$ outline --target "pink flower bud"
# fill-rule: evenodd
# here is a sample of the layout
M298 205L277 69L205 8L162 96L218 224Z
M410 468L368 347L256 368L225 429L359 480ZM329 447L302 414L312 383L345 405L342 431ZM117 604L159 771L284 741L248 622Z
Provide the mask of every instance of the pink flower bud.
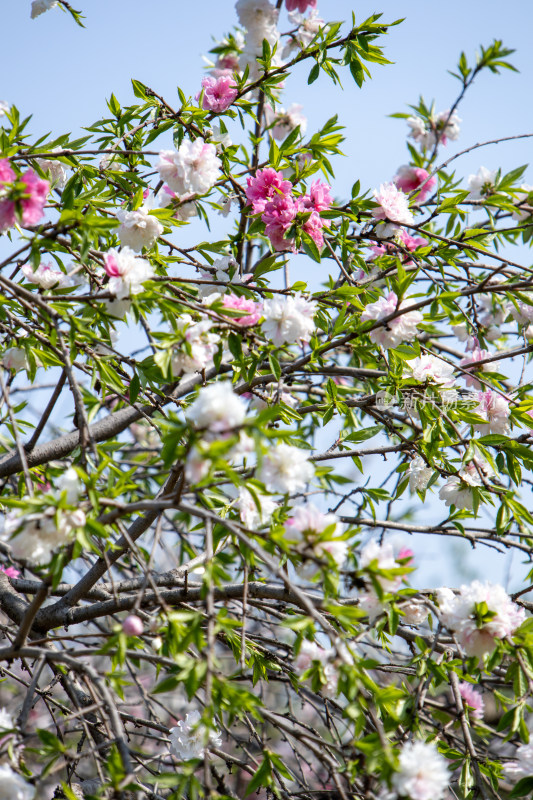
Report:
M138 616L134 615L129 615L123 622L122 628L124 633L128 635L135 636L139 636L143 633L144 627L142 620Z

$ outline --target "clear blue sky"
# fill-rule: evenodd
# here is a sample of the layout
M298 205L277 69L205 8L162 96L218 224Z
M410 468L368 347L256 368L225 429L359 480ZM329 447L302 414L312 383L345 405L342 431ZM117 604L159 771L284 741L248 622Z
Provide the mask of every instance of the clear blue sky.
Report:
M453 68L462 49L472 58L477 47L498 38L518 52L512 57L521 74L504 71L501 76L481 75L458 112L463 119L461 137L443 152L447 155L484 140L533 131L531 88L533 81L533 54L531 43L533 4L527 0L451 0L441 3L424 0L364 0L353 4L347 0L319 0L320 13L326 20L347 20L354 8L358 23L375 11L382 11L385 22L405 16L405 22L385 37L387 57L396 64L373 69L374 80L359 90L347 73L344 93L322 77L312 87L307 86L308 67L302 67L286 84L284 103L301 102L309 119L308 134L337 112L346 129L345 159L336 161L335 195L344 197L357 177L365 190L391 178L407 159L405 123L386 116L416 102L419 94L436 101L437 111L450 107L460 86L446 71ZM170 104L178 104L176 87L179 83L186 95L195 95L203 74L202 54L206 54L213 38L221 38L236 21L233 0L203 0L193 3L177 0L75 0L74 5L86 14L86 30L79 29L69 16L55 8L35 20L30 20L30 0L2 0L3 64L0 98L17 104L23 114L35 114L30 129L34 134L75 132L106 114L105 98L113 92L123 105L133 101L130 78L137 78L164 96ZM460 548L444 566L439 550L441 542L416 542L423 564L417 581L437 586L441 581L457 579L457 563L467 570L481 564L493 579L503 579L501 562L487 557L486 552ZM531 161L532 140L489 147L456 161L457 174L467 176L482 164L491 169L501 166L505 171ZM195 237L195 225L180 229L180 238ZM226 223L219 218L212 234L215 239ZM524 178L533 184L533 166ZM508 562L506 568L514 572L518 565ZM171 146L170 137L159 146Z

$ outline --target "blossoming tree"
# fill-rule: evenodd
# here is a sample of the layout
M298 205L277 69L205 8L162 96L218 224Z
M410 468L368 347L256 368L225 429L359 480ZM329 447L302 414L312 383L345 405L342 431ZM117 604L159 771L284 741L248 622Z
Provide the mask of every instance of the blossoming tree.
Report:
M472 65L462 53L457 70L458 99L440 113L422 101L405 114L409 161L392 176L378 175L374 192L354 183L349 199L336 195L334 175L344 134L337 117L310 133L300 103L281 108L286 76L305 69L310 81L338 81L346 68L360 88L373 64L386 64L381 41L397 23L375 15L352 27L320 18L315 0L237 0L238 24L212 49L213 61L194 99L179 93L179 104L134 79L135 104L124 108L112 94L108 117L91 126L88 137L35 140L14 105L0 104L0 226L3 254L0 265L2 537L0 574L2 709L0 713L0 798L262 798L424 800L525 797L533 793L533 745L529 744L533 666L530 579L514 595L488 581L415 590L409 580L417 564L416 549L395 546L394 532L433 535L444 552L450 537L530 560L533 512L529 507L533 399L528 374L533 318L532 268L523 263L533 232L533 187L521 183L525 167L506 174L483 167L465 183L449 166L479 143L448 157L444 148L460 136L459 106L479 72L513 69L501 41L483 48ZM210 221L222 213L226 234L183 247L181 226ZM33 0L33 18L58 5L81 23L82 16L63 0ZM320 277L291 282L290 265L296 254Z

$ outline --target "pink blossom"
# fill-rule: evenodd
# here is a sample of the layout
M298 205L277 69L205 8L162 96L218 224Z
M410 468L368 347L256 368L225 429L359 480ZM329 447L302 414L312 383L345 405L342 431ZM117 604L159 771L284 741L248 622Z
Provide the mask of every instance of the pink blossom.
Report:
M232 322L245 327L249 327L255 325L260 319L262 312L262 307L260 303L256 303L252 300L244 297L240 297L234 294L228 294L223 296L223 303L224 307L232 309L241 310L245 312L245 316L236 318L232 318Z
M10 164L9 159L0 159L0 184L7 184L14 181L16 176Z
M459 691L463 700L470 708L470 717L475 720L482 720L484 712L484 700L480 692L474 688L471 684L463 681L459 685Z
M13 226L16 220L15 213L15 205L13 201L9 199L2 199L0 202L0 234Z
M371 212L376 220L387 220L394 223L411 225L414 221L413 213L409 209L407 196L402 190L401 192L393 182L380 185L379 191L374 189L374 197L379 206Z
M254 177L248 177L247 182L246 197L251 202L254 214L262 213L265 209L267 202L276 196L285 195L290 195L293 187L291 182L283 179L283 174L271 168L267 168L262 170L258 170Z
M317 0L286 0L286 8L288 12L297 10L301 13L305 13L308 8L316 8L317 4Z
M330 194L331 186L318 180L311 185L310 193L301 198L303 208L308 209L312 209L318 212L329 209L333 201Z
M276 194L266 205L262 216L262 220L265 224L265 233L269 238L274 249L279 251L293 248L293 240L284 238L287 233L299 210L298 205L290 194Z
M460 366L464 368L469 365L468 369L463 374L466 380L466 385L477 390L482 390L482 386L478 380L471 373L476 370L481 371L485 370L485 365L476 366L474 362L479 362L490 356L489 351L479 348L479 346L475 346L472 350L471 354L462 359L459 363Z
M210 110L219 113L227 110L236 99L238 92L237 84L231 75L221 75L217 77L207 76L202 80L202 86L204 91L202 107L206 110ZM195 99L199 99L199 93Z
M429 177L429 173L424 168L414 167L408 165L400 166L397 174L393 179L394 184L403 192L408 194L418 189L424 182ZM432 191L436 184L436 177L431 177L418 192L417 201L423 201Z
M397 561L405 560L406 562L410 562L414 560L414 551L407 547L402 547L398 553L396 557Z
M136 615L129 615L123 622L122 629L125 634L129 636L140 636L144 630L144 626L142 620Z
M0 566L0 572L4 573L7 577L12 578L17 578L21 575L20 571L11 566L7 567L3 566Z
M327 226L326 223L330 221L323 220L317 212L314 210L308 220L303 224L303 230L309 235L316 245L319 251L322 251L324 244L323 228Z
M229 53L218 57L215 67L210 71L214 78L224 77L222 76L231 77L234 73L239 71L239 58L237 53Z
M37 224L44 214L44 208L50 187L49 182L40 178L33 170L29 169L22 175L20 180L26 186L25 196L20 200L22 210L21 220L23 225L33 225Z
M405 229L401 229L398 234L398 241L403 247L411 252L416 250L418 247L422 247L428 244L427 240L422 237L415 237L408 233Z

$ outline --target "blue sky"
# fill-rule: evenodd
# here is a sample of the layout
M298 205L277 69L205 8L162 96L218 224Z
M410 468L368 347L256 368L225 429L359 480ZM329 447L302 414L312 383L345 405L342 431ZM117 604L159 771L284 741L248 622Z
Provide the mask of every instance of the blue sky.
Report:
M323 77L310 88L306 83L308 69L304 65L286 85L285 103L303 102L311 131L336 112L347 127L346 162L338 162L336 192L347 192L354 179L359 177L363 187L372 187L393 176L398 165L406 161L404 122L388 118L387 114L403 110L421 94L427 99L435 98L438 110L448 108L457 93L458 83L445 72L453 67L461 50L472 56L478 45L499 38L518 51L513 58L521 74L482 75L458 112L463 120L461 138L446 153L484 140L533 130L533 111L530 99L533 65L530 37L533 20L533 3L515 1L504 7L500 0L450 0L444 4L424 0L390 0L353 3L348 0L319 0L320 15L329 20L349 19L353 8L358 22L376 10L382 11L384 20L407 18L386 37L386 55L396 64L373 69L374 80L359 90L347 75L343 92ZM4 68L0 89L0 98L16 103L24 113L34 113L32 128L35 133L75 131L106 113L104 99L113 91L123 104L132 101L130 78L135 76L165 96L171 104L177 101L176 88L178 83L189 96L197 93L202 75L202 58L214 37L219 38L237 21L232 0L202 0L196 4L178 0L75 0L86 16L86 30L77 27L68 15L55 8L33 21L29 18L30 0L2 0L3 37ZM531 141L494 146L464 158L457 164L460 173L466 175L482 164L507 168L530 161Z
M333 162L336 169L335 195L345 198L353 182L360 178L362 189L371 189L390 179L407 159L405 122L387 117L392 112L403 111L422 94L428 102L435 98L437 111L450 107L460 86L446 71L453 68L462 49L471 61L478 46L498 38L518 51L512 58L520 73L482 74L458 110L463 121L460 139L443 151L443 158L480 141L533 131L533 110L530 98L533 75L533 55L530 41L533 19L533 4L525 1L504 4L499 0L451 0L443 4L424 0L385 0L353 4L345 0L319 0L320 13L326 20L347 20L354 8L358 23L375 11L382 11L384 21L407 18L384 39L386 55L395 65L373 68L374 80L358 89L346 72L343 92L324 78L307 87L308 66L302 66L286 83L284 104L302 103L309 120L309 134L335 113L346 127L345 158ZM16 104L24 115L32 113L31 134L75 132L107 113L105 99L113 92L123 105L133 101L130 79L136 77L177 106L177 84L189 96L197 93L203 73L202 55L207 53L213 38L220 38L237 22L232 0L203 0L193 3L176 0L75 0L86 16L86 30L79 29L68 16L55 8L35 20L30 20L30 0L2 0L4 70L0 84L0 98ZM481 165L507 170L532 161L533 139L490 147L465 156L455 163L458 175L467 176ZM445 579L438 553L440 542L425 545L426 563L419 577L430 585ZM446 567L454 570L453 560L467 569L479 562L479 550L467 558L462 548ZM501 565L489 565L485 555L482 562L492 577L502 579ZM180 231L180 236L198 238L194 224ZM219 217L212 238L226 224ZM533 166L524 178L533 184ZM171 146L170 137L159 146Z

